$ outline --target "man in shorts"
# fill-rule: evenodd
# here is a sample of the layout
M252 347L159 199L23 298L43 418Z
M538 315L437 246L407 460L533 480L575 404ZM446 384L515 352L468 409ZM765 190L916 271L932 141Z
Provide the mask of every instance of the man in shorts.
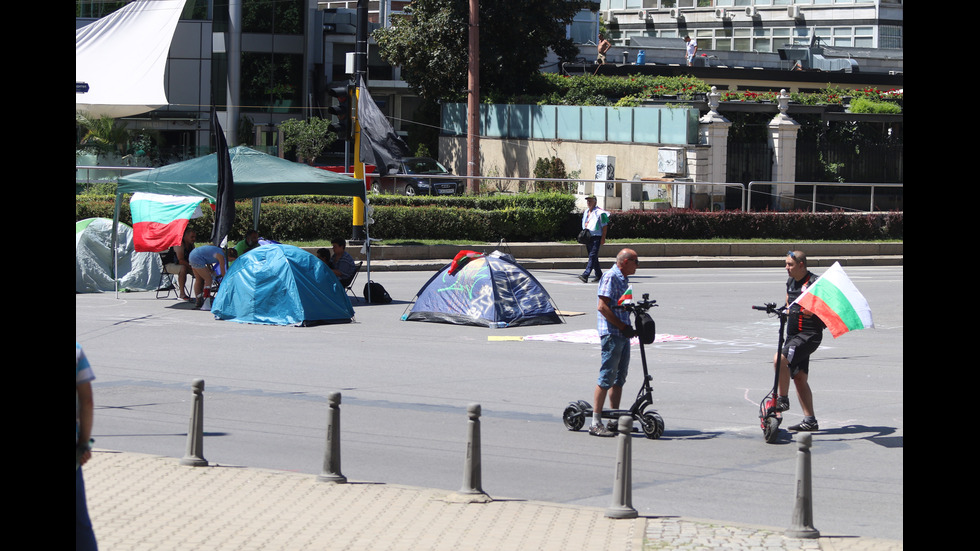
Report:
M600 372L594 392L593 420L588 434L603 437L610 437L616 435L602 423L602 410L608 393L611 409L615 410L619 408L622 391L628 371L630 356L630 340L634 333L627 310L612 308L630 287L628 277L636 272L638 264L638 255L633 249L623 249L617 255L616 264L601 276L597 293L597 325L601 346L601 363Z
M807 269L806 256L802 251L789 251L786 256L785 265L788 274L786 303L788 308L786 339L782 350L778 357L774 359L774 365L779 371L777 406L778 411L787 411L790 407L788 395L790 377L794 382L804 417L801 423L788 427L793 431L817 431L819 427L814 413L811 389L808 383L808 372L810 355L821 345L824 324L817 316L793 302L819 278Z

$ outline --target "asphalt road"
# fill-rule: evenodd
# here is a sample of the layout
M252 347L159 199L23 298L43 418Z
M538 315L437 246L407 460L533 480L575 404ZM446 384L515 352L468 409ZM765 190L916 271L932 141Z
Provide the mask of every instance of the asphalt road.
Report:
M599 362L598 344L557 341L559 334L595 329L595 284L581 284L571 271L534 271L561 310L571 313L562 325L501 329L399 321L430 272L385 272L372 274L396 300L387 306L355 303L356 323L307 328L248 325L216 320L208 313L146 293L76 295L76 338L84 347L96 372L96 447L180 457L185 453L193 379L204 378L204 455L210 462L316 473L323 468L328 393L342 392L342 473L351 479L457 490L462 486L467 404L481 403L482 487L489 495L606 507L611 503L616 454L614 441L564 429L561 412L571 400L590 400ZM788 431L774 444L765 444L757 420L758 403L772 383L771 363L779 323L750 306L784 299L785 272L779 268L646 270L641 268L632 279L635 294L649 293L659 304L652 312L662 341L646 347L657 409L667 424L663 438L652 441L637 435L633 443L633 504L640 514L685 516L788 527L793 507L797 448ZM811 382L821 431L814 433L812 453L814 526L823 533L903 540L903 267L846 267L847 273L871 303L876 327L833 339L828 333L811 364ZM631 402L641 380L641 358L635 348L623 402ZM794 390L786 427L801 417Z

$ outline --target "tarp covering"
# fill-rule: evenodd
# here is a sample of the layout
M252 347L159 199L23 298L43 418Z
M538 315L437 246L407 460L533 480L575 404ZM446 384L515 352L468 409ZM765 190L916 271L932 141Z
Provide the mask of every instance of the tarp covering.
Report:
M88 88L87 92L76 91L76 110L92 118L104 116L118 118L147 112L168 104L164 86L164 76L171 43L185 0L137 0L103 18L76 30L76 83L84 83Z
M321 323L350 322L354 315L353 307L342 285L325 263L314 255L294 246L277 244L260 246L243 255L232 263L212 303L211 312L219 319L245 323L275 325L315 325Z
M365 188L362 180L269 155L244 146L228 149L231 161L236 199L281 195L315 194L365 197ZM202 196L212 200L217 200L218 163L216 153L138 173L119 178L117 194L140 192L187 196Z
M112 233L113 221L105 218L91 218L76 222L76 293L85 293L114 291L115 283L113 276ZM117 229L119 288L135 291L154 290L159 283L163 264L158 253L139 253L134 251L132 228L120 223Z
M452 275L450 270L456 265L447 265L431 278L420 290L409 313L403 316L404 320L437 322L494 327L500 327L562 323L550 296L541 284L528 272L515 262L511 256L496 251L487 256L469 257L467 262Z

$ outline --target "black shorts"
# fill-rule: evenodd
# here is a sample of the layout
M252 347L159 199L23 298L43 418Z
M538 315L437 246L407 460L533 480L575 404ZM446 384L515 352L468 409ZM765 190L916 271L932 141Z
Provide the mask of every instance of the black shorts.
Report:
M783 348L782 353L788 360L791 376L795 377L799 372L808 373L810 355L818 348L822 341L822 334L818 333L798 333L787 338Z

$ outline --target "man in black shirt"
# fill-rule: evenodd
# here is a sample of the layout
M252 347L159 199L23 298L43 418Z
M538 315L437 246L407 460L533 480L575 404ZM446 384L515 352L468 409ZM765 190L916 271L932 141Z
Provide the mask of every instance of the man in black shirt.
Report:
M786 256L785 266L788 274L786 303L788 308L787 334L783 349L774 363L779 371L779 378L777 404L779 411L786 411L790 407L788 398L789 380L793 379L804 417L802 422L788 428L795 431L812 431L820 430L814 413L811 389L808 383L809 356L818 348L822 340L823 322L811 312L804 309L794 302L818 277L807 269L806 256L802 251L789 251Z

